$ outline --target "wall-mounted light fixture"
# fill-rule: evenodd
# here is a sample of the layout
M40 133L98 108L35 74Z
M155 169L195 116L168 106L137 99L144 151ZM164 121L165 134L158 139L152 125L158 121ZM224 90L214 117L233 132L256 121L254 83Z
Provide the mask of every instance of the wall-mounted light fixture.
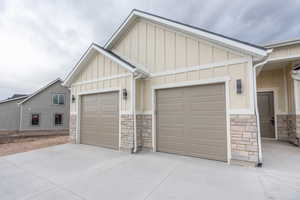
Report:
M75 96L73 94L72 96L72 102L73 104L76 100Z
M122 95L124 100L126 100L128 95L127 90L124 88L122 91Z
M242 94L243 90L242 92L242 79L237 79L236 82L236 93L238 94Z

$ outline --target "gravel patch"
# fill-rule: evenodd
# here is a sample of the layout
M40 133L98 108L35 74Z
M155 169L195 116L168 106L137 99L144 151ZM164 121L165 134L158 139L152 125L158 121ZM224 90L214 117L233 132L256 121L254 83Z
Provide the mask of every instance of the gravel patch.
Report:
M16 140L12 143L2 144L0 144L0 156L3 156L17 153L30 151L36 149L52 146L56 145L69 143L69 136L46 136L42 137L37 137L21 138Z

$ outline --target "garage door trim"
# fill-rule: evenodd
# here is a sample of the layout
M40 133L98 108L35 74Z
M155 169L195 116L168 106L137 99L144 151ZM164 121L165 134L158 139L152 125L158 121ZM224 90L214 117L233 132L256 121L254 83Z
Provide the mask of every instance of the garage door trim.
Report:
M225 92L226 112L226 124L227 144L227 162L229 163L231 159L231 153L230 126L229 99L229 82L230 78L228 77L221 77L223 78L205 79L206 80L191 81L179 83L175 83L162 85L159 85L152 87L152 131L152 140L153 152L156 152L156 91L160 89L176 88L183 87L196 86L213 84L224 83L225 87Z
M119 100L119 110L121 107L122 100L121 89L117 88L109 88L111 89L94 90L78 93L77 98L78 103L77 104L77 110L76 127L76 139L75 137L76 144L80 144L81 143L80 138L80 129L81 109L81 97L85 95L96 94L107 93L114 92L118 92ZM121 141L121 112L119 112L119 144L118 146L120 151Z

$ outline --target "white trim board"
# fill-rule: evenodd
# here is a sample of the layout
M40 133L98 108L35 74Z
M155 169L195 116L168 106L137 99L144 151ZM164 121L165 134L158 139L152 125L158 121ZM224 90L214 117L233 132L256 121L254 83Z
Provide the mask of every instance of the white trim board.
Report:
M120 78L127 77L131 75L130 73L125 73L127 74L114 75L114 76L99 78L100 79L96 79L85 81L83 81L72 84L72 86L85 85L83 84L95 83L101 81L111 80Z
M267 59L268 64L270 62L283 61L287 60L287 61L291 59L300 59L300 54L296 55L291 55L287 56L277 57Z
M231 115L243 115L241 114L248 115L254 115L254 111L251 109L230 109L229 112Z
M226 47L247 53L248 54L258 57L263 57L268 55L267 51L262 48L259 48L252 45L248 44L226 37L194 27L177 22L161 17L152 14L137 10L133 10L124 22L112 36L105 45L105 48L109 49L118 40L122 33L126 31L128 26L130 26L135 19L139 17L158 23L171 27L175 29L195 35L199 37Z
M150 77L156 77L168 75L181 73L195 71L207 69L213 68L226 66L229 65L240 64L245 63L250 61L250 59L248 58L237 58L239 59L234 59L222 62L211 63L198 66L194 66L186 68L187 67L183 67L176 70L171 70L162 72L154 73L151 74Z
M221 77L223 78L210 79L198 81L194 81L181 83L175 83L162 85L154 86L152 88L152 142L153 152L156 152L156 90L170 88L174 88L191 86L202 85L213 84L220 83L224 83L225 87L226 110L226 118L227 138L227 162L229 165L231 158L231 145L230 124L230 115L229 111L230 107L229 88L228 84L229 84L230 77Z

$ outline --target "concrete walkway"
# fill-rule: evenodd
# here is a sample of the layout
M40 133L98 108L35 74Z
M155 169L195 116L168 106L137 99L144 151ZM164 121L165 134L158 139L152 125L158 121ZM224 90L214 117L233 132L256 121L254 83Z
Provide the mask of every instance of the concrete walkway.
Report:
M282 199L286 200L295 199L300 199L300 149L283 143L266 142L264 148L265 164L263 168L250 168L235 166L230 166L225 163L161 153L142 153L135 155L89 146L66 144L0 158L0 200L48 200L58 199L69 200L92 199L141 200L167 200L186 199L190 200L197 199L231 199L255 200L268 199Z

